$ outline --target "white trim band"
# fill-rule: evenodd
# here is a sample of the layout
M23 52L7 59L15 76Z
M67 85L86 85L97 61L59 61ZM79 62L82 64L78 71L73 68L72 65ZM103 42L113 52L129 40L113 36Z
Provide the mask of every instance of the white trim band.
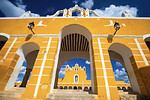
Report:
M104 75L105 83L107 95L107 99L110 100L110 94L108 82L106 69L105 66L105 64L103 54L101 45L100 38L98 38L98 41L100 53L102 64Z
M145 56L139 43L137 39L134 39L140 52L146 65L150 65L149 64Z
M44 56L44 57L41 67L40 72L36 86L34 93L34 98L36 98L38 91L41 79L44 67L46 61L48 50L49 50L52 37L50 37L48 42L46 51L47 51Z
M5 55L2 60L6 60L5 59L13 46L17 39L16 37L7 51Z

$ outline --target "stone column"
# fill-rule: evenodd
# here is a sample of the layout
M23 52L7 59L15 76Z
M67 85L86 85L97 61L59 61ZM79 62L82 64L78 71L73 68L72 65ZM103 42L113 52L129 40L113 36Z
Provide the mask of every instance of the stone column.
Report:
M58 78L60 69L57 69L56 74L55 80L54 89L56 89L58 85Z
M22 87L26 87L27 82L30 74L32 70L33 69L27 68L26 67L26 72L21 85L19 86Z

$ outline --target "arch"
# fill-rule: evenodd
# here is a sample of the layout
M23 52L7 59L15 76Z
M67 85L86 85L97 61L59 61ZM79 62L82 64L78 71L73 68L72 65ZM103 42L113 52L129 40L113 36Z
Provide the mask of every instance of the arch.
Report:
M121 90L121 87L119 86L116 87L118 88L116 89Z
M73 89L76 90L77 90L77 86L74 86Z
M72 89L72 86L69 86L69 89Z
M79 82L79 75L75 74L74 77L74 82Z
M82 90L82 87L80 86L77 87L79 88L77 89Z
M92 87L90 85L89 90L92 90Z
M63 86L60 86L59 89L63 89Z
M125 91L126 91L126 87L124 86L122 86L122 90Z
M0 33L0 50L1 50L9 38L10 36L9 35L4 33Z
M5 33L0 33L1 36L4 36L9 39L10 37L11 36Z
M67 89L67 86L64 86L64 89Z
M93 88L92 89L93 94L94 92L94 77L95 77L92 70L93 70L92 49L91 41L92 37L91 32L85 27L78 24L73 24L66 26L60 31L59 36L59 43L57 53L56 60L53 73L53 79L51 87L51 91L52 91L54 87L55 89L58 81L58 74L62 65L67 61L71 59L78 58L80 58L88 60L91 62L91 83Z
M128 86L127 85L127 90L128 90L132 91L132 87Z
M84 88L84 91L88 91L88 87L86 85Z
M24 44L17 50L16 54L20 56L15 67L13 72L10 78L9 79L9 80L5 88L5 90L9 90L7 89L12 88L16 80L22 65L25 59L27 63L27 65L26 72L24 77L23 80L22 84L19 86L24 87L26 87L27 82L30 74L32 70L37 56L40 49L39 45L33 42L29 42Z
M150 34L146 34L148 35L144 35L143 38L146 44L150 51Z
M143 36L143 40L147 40L147 38L149 38L150 37L150 34L147 34ZM149 40L149 39L148 39Z
M131 63L130 58L133 58L134 59L132 52L128 47L123 44L119 43L113 43L113 45L112 43L108 49L109 54L110 58L111 59L115 60L121 63L124 67L128 74L130 82L131 82L131 86L132 86L134 91L137 92L141 93L137 80L136 76L135 75L134 70Z

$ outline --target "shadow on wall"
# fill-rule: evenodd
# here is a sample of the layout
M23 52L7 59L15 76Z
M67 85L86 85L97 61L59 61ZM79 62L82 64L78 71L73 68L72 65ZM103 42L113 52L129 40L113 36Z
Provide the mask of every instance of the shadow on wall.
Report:
M150 76L150 66L147 66L139 68L140 73L144 82L145 87L146 85L146 90L147 90L149 97L150 95L150 78L149 80Z
M27 35L27 37L25 39L25 41L27 41L31 39L33 35L31 34Z

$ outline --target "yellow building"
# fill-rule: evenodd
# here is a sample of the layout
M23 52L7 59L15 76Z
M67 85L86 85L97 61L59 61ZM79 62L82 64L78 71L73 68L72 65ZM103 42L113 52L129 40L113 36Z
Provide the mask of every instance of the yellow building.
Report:
M65 77L63 78L58 78L58 88L61 88L59 89L63 88L68 89L66 88L71 89L90 89L91 87L91 80L86 80L86 67L83 67L83 70L81 67L80 68L78 64L75 64L75 66L71 68L70 69L69 65L66 66L65 71Z
M91 63L91 79L92 93L97 95L99 100L119 100L119 94L117 89L117 85L114 76L110 59L116 60L122 64L128 73L129 77L132 87L135 92L145 96L150 96L150 79L149 81L150 73L150 50L149 52L150 44L150 18L143 18L135 17L137 18L130 17L126 18L122 17L116 18L103 18L95 14L95 17L89 15L94 12L87 9L82 9L76 5L76 6L69 9L65 9L57 12L55 15L46 17L35 17L23 18L19 17L15 18L0 18L0 39L1 43L0 52L0 91L4 91L9 89L13 87L16 79L19 73L22 63L26 58L27 64L26 74L22 86L26 86L26 91L22 94L22 98L35 98L42 99L46 98L47 94L52 92L55 87L57 83L58 77L58 73L62 65L67 61L71 59L78 58L89 60ZM75 17L72 16L72 12L79 11L81 14L81 16ZM32 70L32 73L28 83L27 82L28 76ZM64 13L62 17L56 16L60 13ZM117 35L112 35L115 33Z
M130 83L126 83L123 81L116 81L116 82L118 89L118 90L123 89L128 90L132 89L131 86L131 84Z

